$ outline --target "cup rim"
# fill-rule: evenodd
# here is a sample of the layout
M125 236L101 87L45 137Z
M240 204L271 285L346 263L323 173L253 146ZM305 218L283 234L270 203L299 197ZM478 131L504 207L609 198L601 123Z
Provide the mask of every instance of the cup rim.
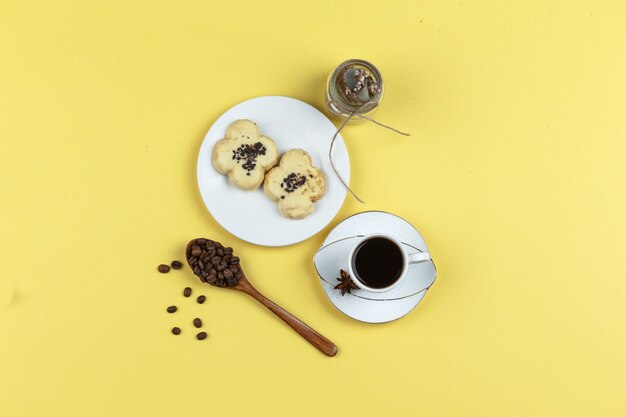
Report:
M389 235L382 233L374 233L376 234L365 235L358 240L350 250L348 258L348 269L350 276L354 282L360 289L371 292L380 293L388 291L394 288L405 278L408 268L408 259L407 254L403 247L401 242ZM402 271L399 276L391 285L381 288L373 288L366 285L358 278L353 268L353 261L354 253L361 244L366 241L377 237L384 238L393 242L398 248L402 255L403 263Z

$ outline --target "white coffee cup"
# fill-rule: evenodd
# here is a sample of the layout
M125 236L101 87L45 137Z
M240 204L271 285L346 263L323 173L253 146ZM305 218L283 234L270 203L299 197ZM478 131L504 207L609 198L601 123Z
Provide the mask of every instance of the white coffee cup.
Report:
M364 290L377 293L388 291L397 286L407 276L408 266L412 264L430 261L432 256L427 252L420 252L408 251L408 247L389 235L379 233L365 236L357 240L349 252L348 263L348 271L352 279L358 287ZM375 238L380 238L385 239L395 244L402 263L400 272L395 280L387 286L379 288L373 288L362 281L356 270L355 262L358 255L357 251L368 241Z

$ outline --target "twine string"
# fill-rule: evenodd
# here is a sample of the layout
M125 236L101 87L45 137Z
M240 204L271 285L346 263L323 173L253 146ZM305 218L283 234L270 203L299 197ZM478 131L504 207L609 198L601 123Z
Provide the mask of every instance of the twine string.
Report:
M359 114L365 107L374 103L373 101L368 101L356 110L349 113L347 118L343 121L336 131L332 138L329 150L329 158L332 169L345 188L354 196L356 200L363 204L365 203L348 185L342 177L335 166L332 156L332 152L336 138L344 127L345 127L351 118L355 117L362 118L375 124L390 130L398 134L405 136L410 136L410 134L399 130L375 120L367 116Z

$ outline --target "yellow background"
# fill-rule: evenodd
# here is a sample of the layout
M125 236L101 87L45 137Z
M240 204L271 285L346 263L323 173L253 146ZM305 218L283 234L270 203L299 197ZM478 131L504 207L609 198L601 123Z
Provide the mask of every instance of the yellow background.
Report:
M623 1L341 2L295 1L241 3L233 1L47 2L0 0L0 416L350 416L626 416L626 276L625 269L626 201L626 5ZM282 249L255 247L228 234L211 218L198 196L195 174L196 156L205 132L221 113L242 100L261 95L289 95L323 108L324 79L337 63L355 57L372 60L385 76L386 96L376 118L413 134L407 139L370 124L344 130L352 164L352 184L368 203L362 206L349 197L332 224L308 241ZM416 310L398 322L376 326L353 321L334 309L321 290L311 263L312 255L330 229L348 215L370 209L388 210L406 218L422 230L439 268L438 281ZM341 352L333 359L318 353L269 312L243 294L204 287L187 270L160 275L156 265L182 256L186 241L202 234L234 246L257 288L337 343ZM190 322L195 315L203 318L210 339L196 342ZM186 284L209 297L202 307L179 295ZM163 312L171 303L182 308L175 316ZM168 333L173 324L184 328L179 338Z

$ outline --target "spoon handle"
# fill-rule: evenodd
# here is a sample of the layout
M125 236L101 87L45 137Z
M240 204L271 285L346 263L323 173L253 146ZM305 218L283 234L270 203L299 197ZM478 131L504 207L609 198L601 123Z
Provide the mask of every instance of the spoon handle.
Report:
M240 290L246 293L254 298L275 314L310 343L326 355L331 356L335 356L338 350L337 346L332 342L300 320L264 296L248 283L239 287Z

